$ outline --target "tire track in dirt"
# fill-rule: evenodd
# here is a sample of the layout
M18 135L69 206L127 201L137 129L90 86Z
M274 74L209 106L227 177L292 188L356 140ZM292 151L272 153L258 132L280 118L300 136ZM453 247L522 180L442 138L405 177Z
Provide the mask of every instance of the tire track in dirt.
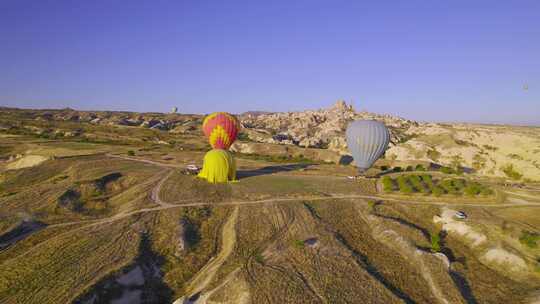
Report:
M211 283L217 272L233 251L236 243L236 225L239 207L236 206L231 215L224 224L222 232L222 240L219 253L208 262L195 276L187 288L189 296L182 297L174 302L176 304L183 304L181 303L189 304L193 303L201 304L205 304L211 293L203 293L204 289Z

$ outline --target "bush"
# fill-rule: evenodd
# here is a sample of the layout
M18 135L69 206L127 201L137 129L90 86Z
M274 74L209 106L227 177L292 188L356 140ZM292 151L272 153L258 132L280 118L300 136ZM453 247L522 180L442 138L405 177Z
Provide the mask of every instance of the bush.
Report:
M417 191L424 193L429 193L429 192L426 186L423 184L421 179L420 176L416 175L411 175L409 178L409 180L412 185L415 189Z
M434 196L438 197L445 193L445 192L443 188L439 186L435 186L432 188L432 192Z
M440 157L441 155L442 154L435 149L431 149L433 150L428 150L427 153L428 158L436 162Z
M377 203L376 201L372 200L368 200L368 206L370 210L372 210L376 207Z
M537 242L540 240L540 236L539 234L527 231L522 231L522 235L520 236L519 241L524 245L528 247L533 249L538 247L538 246Z
M262 254L258 252L257 252L254 257L255 261L261 264L264 264L264 258Z
M455 188L454 187L453 183L451 179L447 179L442 181L438 184L445 190L446 193L453 194L457 194L457 192Z
M304 241L300 240L294 240L293 245L297 248L301 249L305 247L305 245Z
M513 164L509 164L502 168L501 168L503 172L504 172L506 176L514 180L518 180L521 179L522 175L517 171L514 169Z
M397 178L397 182L399 187L400 192L408 194L414 192L414 190L409 183L408 178L404 176L400 176Z
M127 153L128 156L135 156L135 152L132 150L128 150Z
M249 137L246 133L245 133L242 132L237 135L237 139L240 141L251 141Z
M395 167L393 168L393 172L402 172L402 168L398 166L399 167Z
M383 188L385 192L392 192L394 189L394 183L392 179L393 178L387 177L389 176L384 176L382 179Z
M431 251L434 252L440 252L441 250L440 238L439 234L432 234L431 237Z
M453 168L443 166L443 167L440 168L439 171L445 174L453 174L455 173L454 169L451 169Z
M495 192L493 190L485 186L484 185L481 189L480 193L485 196L491 195Z
M433 187L433 183L432 176L427 174L425 174L421 176L422 180L429 188L430 189L434 188Z
M423 165L419 164L415 167L415 171L426 171L426 169Z
M471 183L467 185L464 190L464 193L469 196L475 196L481 193L481 188L479 184L475 183Z
M452 182L453 185L456 190L456 191L461 192L465 187L465 180L461 179L456 179L452 180Z
M410 165L406 167L406 171L410 171L409 172L413 171L413 166Z

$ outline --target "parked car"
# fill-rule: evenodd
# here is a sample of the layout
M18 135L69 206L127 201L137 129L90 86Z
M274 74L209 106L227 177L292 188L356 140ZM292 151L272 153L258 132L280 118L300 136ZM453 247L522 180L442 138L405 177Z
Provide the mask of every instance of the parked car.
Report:
M187 165L185 169L182 172L187 175L196 175L198 174L200 169L195 165L191 164L189 165Z
M457 211L455 215L456 218L461 219L467 219L467 216L465 212L461 211Z

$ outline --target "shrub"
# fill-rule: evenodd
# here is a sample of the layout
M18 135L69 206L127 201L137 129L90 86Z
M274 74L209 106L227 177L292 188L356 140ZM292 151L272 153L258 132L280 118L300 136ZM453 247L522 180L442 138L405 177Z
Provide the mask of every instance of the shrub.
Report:
M485 167L486 159L479 154L477 154L473 157L473 161L472 165L475 170L479 170Z
M481 194L485 196L492 195L494 193L493 190L485 186L483 186L480 191Z
M438 197L445 193L445 192L443 188L439 186L435 186L432 188L432 192L434 196Z
M409 178L409 180L412 185L415 189L417 191L424 193L429 193L429 192L426 186L423 184L421 179L420 176L416 175L411 175Z
M522 235L520 236L519 241L524 245L528 247L533 249L538 247L538 246L537 242L540 240L540 236L539 234L527 231L522 231Z
M452 194L456 194L458 193L454 187L453 183L451 179L446 179L442 181L438 184L445 190L446 193Z
M430 188L428 189L432 189L433 187L433 183L432 176L427 174L423 174L421 177L423 182Z
M439 234L432 234L431 237L431 251L434 252L440 252L441 250L440 238Z
M385 176L382 178L383 188L385 192L390 192L394 190L394 183L392 179L393 178L387 177L389 176Z
M254 256L255 261L261 264L264 264L264 259L263 255L259 252L257 252Z
M442 154L435 149L431 149L433 150L428 150L427 153L428 158L429 158L434 161L438 161L441 155Z
M453 174L455 173L454 169L451 169L453 168L443 166L443 167L440 168L440 172L444 173L445 174Z
M135 156L135 152L132 150L128 150L127 153L128 156Z
M415 167L415 171L426 171L426 169L423 165L419 164Z
M479 184L477 183L469 183L467 186L463 191L466 195L470 196L474 196L480 194L481 189L482 190Z
M385 171L389 169L389 167L387 166L382 166L380 167L381 171Z
M305 245L304 241L300 240L294 240L293 243L293 245L297 248L301 249L305 247Z
M393 172L402 172L402 168L398 166L393 168Z
M240 141L251 141L249 137L246 133L245 133L242 132L237 135L237 139Z
M407 177L403 176L399 176L397 179L397 181L399 188L400 192L408 194L413 192L414 191L413 189L409 183Z
M493 146L487 145L483 145L484 148L488 150L494 151L498 150L498 148Z
M456 179L452 180L452 182L453 185L456 190L456 191L461 192L465 187L465 180L461 179Z
M514 180L518 180L521 179L522 175L517 171L514 169L513 164L509 164L502 168L501 168L503 172L504 172L506 176Z
M410 165L406 167L406 171L410 171L408 172L413 171L413 166Z
M469 196L474 196L478 195L481 191L481 186L477 183L471 183L467 185L464 190L464 193Z

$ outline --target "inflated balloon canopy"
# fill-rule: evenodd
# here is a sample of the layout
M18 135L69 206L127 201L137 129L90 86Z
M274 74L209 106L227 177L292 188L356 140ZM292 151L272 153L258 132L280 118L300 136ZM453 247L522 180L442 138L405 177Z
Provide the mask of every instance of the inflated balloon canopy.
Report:
M208 152L207 152L204 158L203 168L197 176L211 183L224 183L236 180L236 166L235 161L232 155L229 151L221 149L214 149Z
M228 113L224 112L216 112L209 115L204 119L202 128L205 135L208 139L211 146L215 149L228 149L236 139L240 128L240 123L236 117Z
M358 120L350 123L347 128L346 133L346 138L348 147L361 174L372 166L383 154L388 146L390 139L390 133L386 126L381 122L373 120Z

